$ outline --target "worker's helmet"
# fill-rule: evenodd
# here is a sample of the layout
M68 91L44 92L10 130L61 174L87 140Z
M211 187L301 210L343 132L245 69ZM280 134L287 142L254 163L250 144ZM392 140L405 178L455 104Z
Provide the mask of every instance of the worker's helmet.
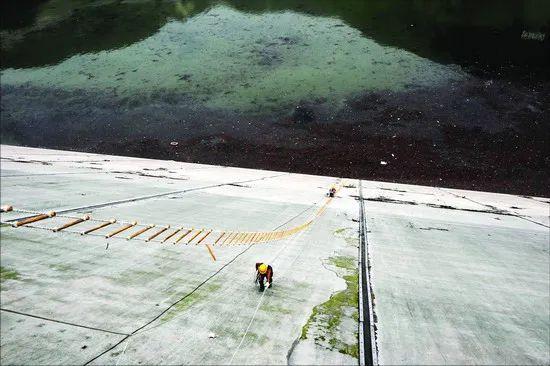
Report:
M261 274L265 274L267 272L267 268L268 268L266 264L262 263L259 267L258 270Z

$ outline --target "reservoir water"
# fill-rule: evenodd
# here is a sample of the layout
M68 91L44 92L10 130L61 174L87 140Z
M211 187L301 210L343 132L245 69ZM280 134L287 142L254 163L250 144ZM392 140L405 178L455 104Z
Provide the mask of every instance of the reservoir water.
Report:
M531 194L548 195L549 181L550 3L543 1L268 1L113 1L51 1L1 2L1 109L2 143L68 149L270 169Z

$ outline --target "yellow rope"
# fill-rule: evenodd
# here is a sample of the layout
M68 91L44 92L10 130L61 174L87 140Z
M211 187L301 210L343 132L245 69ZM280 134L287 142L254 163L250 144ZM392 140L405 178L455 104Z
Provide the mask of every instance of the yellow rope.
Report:
M202 233L207 233L199 239L196 244L200 243L209 236L211 241L216 237L218 238L208 244L206 240L203 244L214 245L229 245L254 244L275 241L283 239L293 235L307 228L318 218L322 216L333 199L333 197L328 197L320 208L313 214L309 220L299 225L286 229L282 230L251 232L241 232L237 231L233 232L225 230L199 229L195 232L194 228L189 228L182 227L177 229L166 237L157 241L163 243L180 232L180 236L172 243L177 244L184 238L189 237L187 244L190 243ZM142 226L145 227L126 238L129 240L136 238L150 229L156 226L151 224L146 225L133 222L109 234L105 237L109 238L132 227L137 227ZM79 233L84 235L101 228L115 221L114 219L108 220L93 219L89 218L89 221L100 222L104 223L93 229L84 231ZM170 226L166 226L160 232L146 239L140 238L135 240L141 240L150 241L162 232L167 231ZM31 211L13 208L13 212L23 212L27 213ZM66 225L72 226L88 220L83 220L80 222L70 222ZM34 225L28 225L28 227L45 228ZM63 215L62 217L71 218L75 217ZM117 220L118 223L125 224L125 222ZM340 186L337 186L336 191L340 191ZM213 232L220 234L210 236ZM60 231L52 228L53 231Z

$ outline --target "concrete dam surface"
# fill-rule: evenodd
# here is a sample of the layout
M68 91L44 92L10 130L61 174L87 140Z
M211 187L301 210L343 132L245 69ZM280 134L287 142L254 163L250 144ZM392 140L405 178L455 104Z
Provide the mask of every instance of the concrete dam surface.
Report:
M545 364L549 363L549 198L522 196L279 172L1 145L1 312L1 364L359 364L364 364L360 322L370 322L358 313L366 297L359 297L360 267L368 263L373 359L380 364ZM268 262L274 269L273 287L259 293L254 278L256 262ZM365 239L367 256L361 257L359 249ZM334 199L326 195L330 187L337 187Z

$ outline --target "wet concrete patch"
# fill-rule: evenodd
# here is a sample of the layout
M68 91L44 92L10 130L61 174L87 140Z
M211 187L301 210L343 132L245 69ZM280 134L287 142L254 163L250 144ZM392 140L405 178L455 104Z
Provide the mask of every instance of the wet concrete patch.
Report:
M301 336L293 345L287 356L289 364L304 363L312 360L310 353L312 348L320 348L322 353L336 352L350 356L353 360L358 358L357 324L358 320L358 271L355 257L338 256L329 258L325 265L346 281L347 289L332 294L329 300L313 308L312 314L302 329Z

